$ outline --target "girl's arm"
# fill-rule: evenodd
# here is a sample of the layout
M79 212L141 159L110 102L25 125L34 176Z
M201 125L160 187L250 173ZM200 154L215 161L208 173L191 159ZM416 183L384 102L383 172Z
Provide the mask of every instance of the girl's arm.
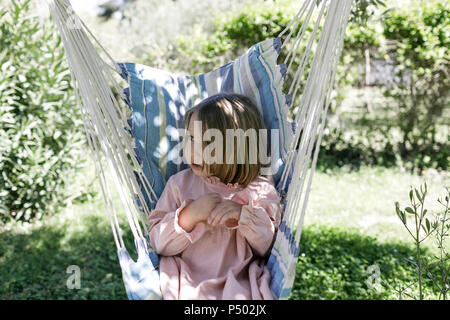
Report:
M266 255L273 241L281 219L281 212L280 199L276 190L270 183L263 183L257 193L258 194L249 192L249 197L248 204L242 206L241 212L237 228L239 233L244 237L257 255L262 256Z
M181 201L176 185L171 177L168 181L154 209L149 216L149 237L150 243L157 253L166 256L171 256L179 254L185 250L189 245L200 238L204 231L204 225L192 222L190 227L185 224L182 226L179 222L179 216L182 210L185 216L184 209L195 200L188 199ZM187 227L187 230L182 227Z

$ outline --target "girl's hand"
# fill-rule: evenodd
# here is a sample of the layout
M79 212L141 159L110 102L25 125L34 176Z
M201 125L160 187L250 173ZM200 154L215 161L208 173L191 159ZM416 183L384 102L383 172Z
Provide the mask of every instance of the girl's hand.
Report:
M197 222L206 221L214 207L222 201L220 194L216 193L207 193L198 198L189 205L189 210L195 214L195 219Z
M209 193L200 197L193 201L180 212L179 219L179 223L182 228L188 232L192 231L196 224L200 222L206 221L209 216L211 212L217 204L221 202L222 198L218 193Z
M242 205L230 200L224 200L215 207L211 213L207 221L210 225L215 226L219 224L222 224L228 227L234 227L238 225L239 218L241 213Z

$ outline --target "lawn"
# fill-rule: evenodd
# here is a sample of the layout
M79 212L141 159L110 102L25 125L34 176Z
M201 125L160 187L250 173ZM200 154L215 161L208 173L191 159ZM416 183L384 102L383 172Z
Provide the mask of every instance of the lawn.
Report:
M350 171L345 168L315 173L302 235L300 256L297 269L297 275L291 299L380 299L396 297L392 290L380 290L368 289L366 282L372 274L367 272L368 267L374 265L379 268L381 279L389 284L406 283L414 278L414 267L403 258L414 258L414 248L395 214L394 200L406 205L410 183L417 186L426 179L429 186L428 209L437 208L435 198L443 196L443 186L449 184L448 175L430 172L423 177L412 175L397 168L375 168L363 167L357 171ZM50 214L41 221L31 224L9 223L3 226L0 232L0 299L126 299L119 266L109 222L100 192L90 200L68 206L58 213ZM81 271L81 289L68 289L67 284L70 275L66 269L72 265L78 266ZM91 165L86 170L80 173L78 187L95 178ZM128 248L133 248L130 234L124 222L123 227ZM430 255L431 240L426 246L426 254ZM93 189L99 191L95 181Z

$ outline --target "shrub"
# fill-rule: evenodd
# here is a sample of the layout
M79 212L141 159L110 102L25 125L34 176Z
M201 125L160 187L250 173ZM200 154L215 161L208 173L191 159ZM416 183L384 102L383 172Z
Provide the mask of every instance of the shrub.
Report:
M449 29L450 23L448 18L450 11L449 7L439 1L418 2L407 7L399 7L389 13L389 17L384 20L383 35L389 45L388 50L389 60L398 67L395 74L398 80L394 86L386 86L384 92L385 96L395 99L398 104L395 120L402 136L397 150L403 158L410 160L414 167L440 167L446 169L450 158L448 139L448 130L439 130L448 126L448 116L445 112L448 108L450 85L448 73L450 53Z
M336 96L330 109L329 117L334 123L325 130L319 161L324 168L331 163L346 162L358 166L362 163L387 166L399 164L412 171L429 167L446 170L450 159L447 130L449 89L448 72L448 38L444 35L448 27L448 8L437 1L411 1L407 7L398 6L391 0L387 5L388 9L381 13L363 26L348 24L342 59L338 69Z
M213 27L210 33L200 25L195 25L193 34L179 36L176 41L176 45L170 49L169 57L170 65L166 67L180 71L188 72L191 74L207 72L235 58L244 52L248 48L253 45L268 38L275 37L285 28L295 15L295 8L292 1L281 1L275 3L271 1L257 4L250 2L237 10L232 11L228 13L219 13L212 19Z
M73 92L70 85L70 74L65 61L64 51L56 29L50 25L30 16L30 1L12 1L8 10L0 9L0 178L0 221L6 221L12 218L24 221L29 221L46 213L55 211L67 196L66 188L75 169L79 167L83 141L79 111L76 107Z
M194 26L194 33L178 37L175 46L170 48L169 63L166 67L192 73L206 72L238 56L251 46L261 41L278 36L290 23L299 9L299 2L290 0L274 1L253 1L247 0L243 6L226 13L220 12L212 18L212 30L206 30L199 24ZM363 23L373 14L369 9L384 2L379 0L357 0L350 17L359 27ZM308 39L308 34L313 30L313 22L306 30L305 38ZM149 54L150 61L157 58L154 54Z

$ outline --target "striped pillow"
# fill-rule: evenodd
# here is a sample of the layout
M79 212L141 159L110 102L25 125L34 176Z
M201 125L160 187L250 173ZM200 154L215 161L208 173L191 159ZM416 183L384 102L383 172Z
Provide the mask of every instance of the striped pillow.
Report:
M287 113L291 98L281 92L286 71L285 65L277 65L277 59L282 46L280 38L266 40L253 46L237 59L211 72L195 76L178 75L139 64L131 63L119 63L123 78L130 84L124 91L124 100L132 109L132 117L129 121L131 133L135 140L135 151L144 171L158 198L170 176L188 167L181 159L181 138L178 129L182 128L182 122L185 111L211 95L221 92L231 92L246 95L258 106L268 129L276 129L268 140L272 155L272 173L275 184L280 192L279 183L287 155L287 150L295 130L293 124L287 120Z

